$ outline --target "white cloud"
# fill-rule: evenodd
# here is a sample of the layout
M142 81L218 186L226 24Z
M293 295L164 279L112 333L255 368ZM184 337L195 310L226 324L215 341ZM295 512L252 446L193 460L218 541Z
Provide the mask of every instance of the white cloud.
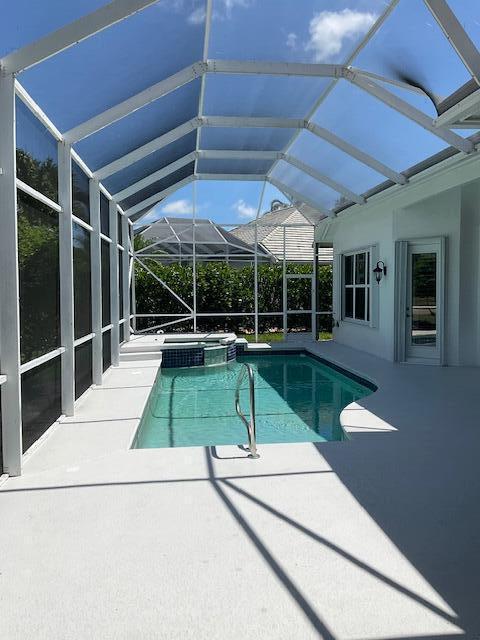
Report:
M219 0L213 12L212 17L215 20L227 20L231 19L233 11L236 7L243 8L249 8L255 0Z
M239 199L232 205L232 209L235 210L239 217L245 219L251 219L255 217L257 213L257 209L252 206L247 204L243 199Z
M172 214L176 216L189 215L193 215L193 205L191 201L187 199L180 199L169 202L160 209L162 213L168 214Z
M311 20L309 26L310 39L304 48L308 51L313 51L315 62L324 62L330 60L340 52L346 40L355 38L365 34L378 17L374 14L369 12L364 12L348 9L344 9L336 12L332 11L323 11L315 15Z
M293 50L296 50L298 37L296 33L292 32L287 35L286 44L287 47Z
M188 17L188 22L193 25L196 25L203 24L205 20L206 15L204 7L199 7L193 11Z

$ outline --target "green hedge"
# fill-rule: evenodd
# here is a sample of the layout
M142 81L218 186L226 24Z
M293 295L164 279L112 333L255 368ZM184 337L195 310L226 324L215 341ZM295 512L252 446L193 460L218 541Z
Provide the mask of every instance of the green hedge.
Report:
M243 266L233 266L226 262L198 262L196 267L197 293L197 313L254 313L254 266L250 264ZM173 295L138 264L135 267L137 313L173 314L189 313L188 311ZM283 278L283 268L281 264L259 264L258 269L259 312L282 312ZM162 264L151 259L143 261L158 277L191 307L193 307L193 269L191 264ZM253 317L234 317L227 318L199 318L198 323L202 330L217 330L227 328L239 332L251 332L253 328ZM288 308L294 310L311 309L311 292L309 279L291 279L288 283ZM332 266L320 266L318 272L318 290L317 311L331 311L332 279ZM288 263L288 273L311 273L311 265ZM279 318L262 318L262 324L268 325L267 330L281 326L282 320L279 314ZM331 316L320 317L319 330L329 330L331 326ZM141 322L142 328L159 323L158 319ZM185 328L183 324L178 328Z

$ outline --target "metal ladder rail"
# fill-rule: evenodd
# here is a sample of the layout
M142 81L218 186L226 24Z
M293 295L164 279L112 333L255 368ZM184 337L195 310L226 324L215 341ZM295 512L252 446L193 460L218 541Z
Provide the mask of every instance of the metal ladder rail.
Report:
M252 367L244 362L238 377L235 394L235 407L237 414L245 425L247 430L248 440L250 453L249 457L256 459L260 457L257 451L256 440L256 427L255 404L255 397L254 376ZM249 388L250 416L250 421L247 420L241 409L240 402L240 388L246 373L248 374Z

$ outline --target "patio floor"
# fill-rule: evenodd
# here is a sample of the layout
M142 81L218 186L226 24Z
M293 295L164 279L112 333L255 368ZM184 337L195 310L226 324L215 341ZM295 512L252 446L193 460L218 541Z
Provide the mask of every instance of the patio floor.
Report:
M80 639L306 639L480 638L480 508L478 369L396 365L332 343L319 343L308 348L377 382L378 391L343 413L344 424L352 433L352 441L320 444L262 445L260 460L250 460L236 447L141 450L128 449L159 364L153 361L125 362L107 374L104 387L89 391L80 401L76 418L57 424L27 458L23 477L8 479L0 489L0 635L7 640Z

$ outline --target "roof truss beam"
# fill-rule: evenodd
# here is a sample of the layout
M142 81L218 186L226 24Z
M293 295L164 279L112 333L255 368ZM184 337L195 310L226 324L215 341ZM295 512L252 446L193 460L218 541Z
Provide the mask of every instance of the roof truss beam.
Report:
M153 195L141 202L126 210L124 214L130 217L148 207L152 207L159 203L159 202L179 189L193 181L195 179L194 175L191 175L158 193ZM151 211L147 211L135 221L137 223Z
M320 77L337 78L342 77L346 69L344 65L337 64L305 63L296 63L261 61L221 60L207 60L206 73L245 74L262 75L301 76Z
M113 197L117 202L121 202L123 200L154 183L182 168L195 160L196 156L196 152L192 152L186 155L172 163L136 182L124 189L116 193Z
M353 192L342 184L319 172L303 162L292 156L287 154L283 154L285 161L307 175L331 188L335 191L341 194L350 200L358 204L364 204L366 201L364 197Z
M154 139L95 171L94 175L98 180L102 180L124 169L145 157L165 147L195 130L200 126L200 121L196 117L185 123Z
M95 11L88 14L47 35L42 38L11 53L0 60L0 67L4 73L15 74L25 70L49 58L142 10L155 3L157 0L112 0L111 2Z
M198 62L190 66L146 89L118 104L110 108L64 133L65 140L72 144L83 139L123 118L150 103L166 95L201 76L205 70L205 63Z
M376 83L372 80L358 74L352 72L346 77L350 82L376 98L402 115L405 116L436 136L442 139L448 144L465 153L470 153L474 151L474 146L472 142L463 138L447 128L435 126L434 120L422 112Z
M287 194L295 200L297 200L312 207L317 211L329 217L333 217L335 215L332 211L328 210L324 210L320 205L304 195L301 194L289 186L285 184L281 181L276 179L271 176L267 176L266 180L285 194Z
M425 3L449 41L475 80L480 86L480 53L445 0L424 0Z
M395 171L368 154L357 148L328 130L309 121L305 128L313 134L331 144L347 154L398 184L405 184L409 181L403 174Z
M299 170L336 191L355 203L364 204L365 198L349 189L344 185L317 171L312 167L292 156L279 152L272 151L224 150L201 150L192 152L118 192L112 197L117 201L121 201L192 162L197 158L226 159L269 160L284 160ZM206 179L210 175L216 177L210 179L222 179L237 180L236 175L226 174L208 174L196 174L201 179ZM253 179L250 174L249 179Z

